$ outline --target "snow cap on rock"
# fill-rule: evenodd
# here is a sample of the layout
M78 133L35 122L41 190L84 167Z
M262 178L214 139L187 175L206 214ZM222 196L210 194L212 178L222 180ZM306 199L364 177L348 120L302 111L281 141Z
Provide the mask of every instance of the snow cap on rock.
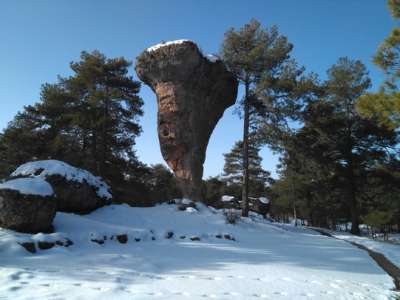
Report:
M31 176L35 178L42 178L44 179L49 176L56 175L64 177L67 181L73 181L81 183L85 182L96 189L96 192L99 197L107 199L111 199L112 197L111 193L109 192L110 188L102 179L101 177L94 176L93 174L85 170L78 168L72 166L64 162L57 160L43 160L39 161L34 161L26 163L18 167L11 175L12 177L25 176Z
M18 191L20 194L29 195L40 196L45 197L54 195L53 189L50 184L41 178L19 178L11 180L1 183L0 184L0 189L6 189Z

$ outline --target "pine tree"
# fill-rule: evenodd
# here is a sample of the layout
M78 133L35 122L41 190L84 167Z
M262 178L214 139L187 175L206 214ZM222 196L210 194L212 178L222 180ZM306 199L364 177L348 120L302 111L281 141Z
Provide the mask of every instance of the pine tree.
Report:
M400 59L400 52L399 48L400 44L400 27L395 27L390 34L379 47L377 52L374 57L374 63L384 71L388 75L388 79L387 83L388 87L392 88L396 88L396 82L400 77L400 71L399 67ZM400 2L397 0L388 0L388 6L390 11L392 15L396 20L400 20Z
M181 194L179 190L178 185L174 176L172 172L168 168L161 164L152 165L149 169L150 173L146 177L146 185L149 187L151 199L151 203L159 203L163 201L169 200L181 197Z
M260 148L254 141L250 140L248 157L249 163L249 196L263 196L267 184L270 180L270 173L264 170L261 165L262 159L259 154ZM225 182L229 185L236 185L243 182L243 174L242 170L243 162L243 141L237 141L229 153L224 154L225 160L223 177Z
M379 123L383 125L393 129L400 128L400 93L396 92L388 93L383 90L377 93L368 93L361 96L357 103L357 109L360 114L364 117L372 119L376 119Z
M210 177L206 180L203 183L203 191L205 202L207 205L211 205L211 206L216 202L220 200L223 195L227 192L226 186L226 182L225 182L218 176L213 176L215 177ZM228 194L231 195L233 194Z
M25 107L23 111L17 115L4 132L2 139L4 143L3 155L0 155L8 164L14 167L19 164L33 159L59 159L89 170L115 183L123 181L134 176L133 172L139 164L134 151L135 139L142 131L137 118L143 114L142 109L143 101L138 95L141 84L128 75L128 68L132 64L123 58L107 58L97 50L91 53L82 52L80 61L71 63L72 75L66 78L59 77L58 82L54 84L43 84L40 101L34 105Z
M333 187L332 194L338 193L338 199L344 199L351 216L352 226L352 233L358 234L360 217L362 208L361 204L366 195L365 191L368 184L368 180L372 175L371 171L380 163L384 162L388 157L388 150L396 145L396 132L384 126L380 126L376 121L362 118L356 111L356 101L371 85L364 65L359 61L354 61L347 58L340 58L337 63L328 70L328 79L324 84L325 95L309 105L308 110L304 116L305 125L297 134L297 152L301 152L323 168L328 168L330 172L329 185Z
M397 87L400 76L400 27L396 27L380 46L374 57L374 62L385 74L387 78L385 84L378 93L369 93L362 96L358 102L358 110L364 117L371 118L377 118L381 124L394 128L400 128L400 94ZM400 2L397 0L389 0L388 3L389 9L392 15L396 20L400 20Z
M292 45L287 41L286 37L280 35L276 26L272 27L270 30L261 28L260 23L253 19L249 23L244 25L238 32L231 28L226 32L223 44L221 50L221 55L225 63L231 71L235 74L239 81L244 87L244 96L240 106L243 113L243 158L242 173L243 171L242 194L243 205L242 216L248 216L249 208L249 203L248 199L249 193L249 142L251 115L255 108L259 106L260 101L256 94L256 86L263 73L268 72L279 73L289 58L289 54L292 49Z

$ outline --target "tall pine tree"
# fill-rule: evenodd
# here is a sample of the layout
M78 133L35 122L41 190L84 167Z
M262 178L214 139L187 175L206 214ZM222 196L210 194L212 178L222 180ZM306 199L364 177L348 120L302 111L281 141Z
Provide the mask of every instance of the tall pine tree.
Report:
M278 74L289 60L289 54L293 47L284 36L280 35L275 26L270 29L263 29L258 21L253 19L249 23L244 25L240 30L236 31L232 28L226 32L223 44L221 50L221 55L225 63L228 67L236 76L244 88L244 95L241 104L241 109L243 113L243 161L242 170L243 174L242 193L243 206L242 211L242 216L248 216L249 208L249 203L248 199L249 193L249 139L250 131L251 113L258 110L254 109L260 107L260 103L259 99L256 95L256 87L263 73L271 73Z
M328 78L324 85L325 95L314 102L310 103L304 117L305 124L296 135L297 146L296 151L303 154L323 169L329 170L325 176L327 184L326 188L333 187L330 193L336 196L336 201L344 201L348 208L352 225L351 232L358 235L360 218L363 209L362 204L366 197L366 188L376 166L386 161L389 157L388 149L396 145L396 135L394 131L384 126L380 126L376 121L363 118L358 114L355 105L357 100L370 86L370 81L365 66L359 61L346 58L340 58L337 63L328 70Z

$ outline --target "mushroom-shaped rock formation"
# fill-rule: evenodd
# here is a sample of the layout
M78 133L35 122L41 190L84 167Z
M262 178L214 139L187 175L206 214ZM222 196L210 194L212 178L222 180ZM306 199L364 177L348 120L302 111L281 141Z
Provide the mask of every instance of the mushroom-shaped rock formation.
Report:
M206 150L209 139L214 128L226 109L235 103L237 94L238 82L232 73L228 71L222 61L215 56L211 55L204 56L194 42L186 40L178 40L157 45L147 49L136 60L136 71L140 79L156 93L158 105L158 134L163 157L176 176L184 197L196 201L200 200L200 189Z

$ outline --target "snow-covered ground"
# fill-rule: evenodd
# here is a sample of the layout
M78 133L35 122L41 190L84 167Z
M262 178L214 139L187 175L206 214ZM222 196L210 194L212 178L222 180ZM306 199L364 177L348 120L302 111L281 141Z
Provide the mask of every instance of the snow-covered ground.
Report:
M348 233L342 232L330 232L334 237L356 243L364 246L371 250L378 252L382 254L398 267L400 268L400 245L396 244L392 244L387 242L376 240L370 239L372 238L366 237L356 236Z
M320 235L313 231L300 228L279 227L261 219L243 219L234 225L227 224L221 212L202 207L198 210L178 211L176 205L162 205L152 208L134 208L124 205L112 205L100 209L89 215L84 216L62 213L58 213L54 222L56 233L35 235L19 234L6 230L0 230L0 299L200 299L379 299L392 299L394 285L392 279L377 266L367 253L346 242ZM68 237L75 243L69 247L57 247L31 254L18 245L17 241L57 240ZM110 236L127 233L128 243L122 244ZM107 237L102 245L89 240L103 240Z
M400 234L398 233L396 234L390 234L389 237L389 241L393 241L392 242L400 244Z

